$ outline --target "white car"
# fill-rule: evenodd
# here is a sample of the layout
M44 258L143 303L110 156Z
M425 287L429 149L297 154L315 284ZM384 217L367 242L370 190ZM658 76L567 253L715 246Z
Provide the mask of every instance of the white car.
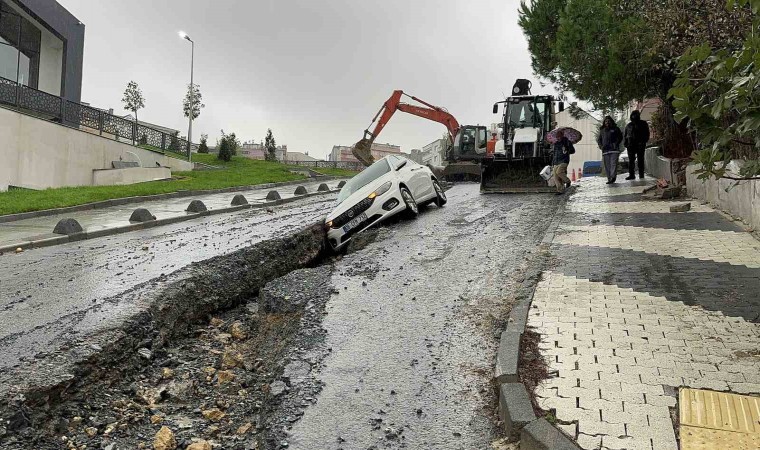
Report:
M325 226L329 243L335 249L342 248L355 234L403 211L411 218L416 217L419 211L419 205L434 203L441 208L448 199L432 171L426 167L399 156L391 155L379 160L351 179L342 188L337 200L337 207L326 217Z

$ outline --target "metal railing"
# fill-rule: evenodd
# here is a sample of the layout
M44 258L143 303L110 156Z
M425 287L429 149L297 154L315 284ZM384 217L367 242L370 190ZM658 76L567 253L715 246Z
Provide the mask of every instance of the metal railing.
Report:
M0 103L26 113L67 126L153 151L169 153L189 159L190 143L176 134L169 133L114 115L102 110L68 100L15 82L0 76Z
M365 167L362 163L351 161L286 161L285 164L308 167L319 168L337 168L358 171L362 171Z

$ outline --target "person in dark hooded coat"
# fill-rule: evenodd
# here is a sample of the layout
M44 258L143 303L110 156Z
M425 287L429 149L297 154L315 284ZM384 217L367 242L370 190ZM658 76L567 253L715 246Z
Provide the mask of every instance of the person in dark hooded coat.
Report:
M639 178L643 179L645 176L645 153L646 145L650 138L650 132L649 127L646 121L641 120L641 116L640 111L636 110L631 113L630 122L625 129L624 140L624 144L627 150L629 158L629 175L625 180L631 180L635 179L636 168L638 159L638 166Z
M622 132L615 122L610 116L606 116L597 136L597 143L603 155L603 160L608 179L607 185L615 183L617 174L617 165L620 153L620 145L623 139Z

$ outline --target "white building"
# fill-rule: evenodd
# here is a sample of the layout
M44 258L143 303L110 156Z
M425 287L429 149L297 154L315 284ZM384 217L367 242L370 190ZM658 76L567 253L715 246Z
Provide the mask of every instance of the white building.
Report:
M440 138L423 147L420 153L420 159L419 163L425 165L429 164L437 166L443 166L446 156L446 151L449 145L449 140L447 136L446 138Z
M557 127L570 127L582 132L583 138L579 143L575 144L576 154L571 156L571 162L568 168L568 174L572 174L573 169L578 173L582 168L585 161L601 161L602 156L596 142L596 132L600 125L600 121L586 112L577 108L570 107L556 114ZM573 117L571 113L572 108L577 111L575 115L580 118Z

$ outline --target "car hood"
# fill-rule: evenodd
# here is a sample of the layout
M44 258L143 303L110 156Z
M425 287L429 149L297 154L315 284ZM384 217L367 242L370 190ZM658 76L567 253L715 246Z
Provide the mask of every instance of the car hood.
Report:
M369 183L352 194L341 203L335 207L335 209L327 216L326 220L332 220L355 205L361 200L365 198L384 183L395 180L395 172L390 172L385 174L379 178Z

